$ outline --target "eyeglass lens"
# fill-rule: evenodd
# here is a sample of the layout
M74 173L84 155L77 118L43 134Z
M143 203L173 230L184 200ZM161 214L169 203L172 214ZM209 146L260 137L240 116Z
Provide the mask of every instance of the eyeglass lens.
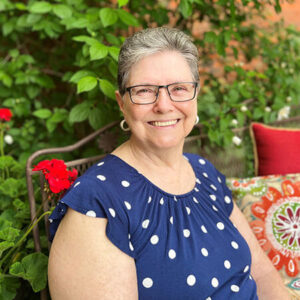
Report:
M143 104L154 103L158 96L160 86L150 85L141 85L139 86L135 86L130 89L131 98L133 102L139 104ZM195 95L196 83L189 83L185 82L183 83L177 83L171 84L167 86L168 93L172 101L176 101L178 102L192 100Z

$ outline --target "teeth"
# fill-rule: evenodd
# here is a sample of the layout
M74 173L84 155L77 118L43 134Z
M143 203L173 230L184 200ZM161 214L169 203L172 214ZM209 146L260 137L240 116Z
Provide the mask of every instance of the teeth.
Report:
M173 125L177 123L177 120L170 120L172 121L167 121L163 122L157 121L152 122L151 121L152 125L161 127Z

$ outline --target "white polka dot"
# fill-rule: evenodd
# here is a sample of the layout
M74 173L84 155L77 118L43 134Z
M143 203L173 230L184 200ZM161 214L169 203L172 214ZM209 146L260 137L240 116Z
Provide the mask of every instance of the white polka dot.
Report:
M216 191L218 189L212 184L209 186Z
M134 251L134 248L131 242L129 240L129 247L131 251Z
M235 292L239 292L239 287L236 285L231 285L231 291Z
M130 185L131 184L127 181L123 180L121 183L123 187L129 187Z
M49 222L52 223L53 221L53 219L49 219Z
M218 222L217 224L217 228L220 230L224 230L225 227L223 223L222 222Z
M229 260L225 260L224 262L224 266L226 269L230 269L231 268L231 264Z
M101 166L105 163L103 162L101 162L97 164L97 166Z
M150 196L149 195L148 202L149 204L152 200L152 197Z
M250 280L252 280L252 276L250 274L249 276Z
M171 216L170 219L170 223L173 224L173 216Z
M201 251L202 255L206 257L207 255L208 257L208 250L206 248L202 248Z
M190 286L192 286L196 283L196 279L194 275L189 275L187 278L187 284Z
M176 257L176 253L174 249L170 249L168 253L168 255L170 259L174 259Z
M207 178L208 178L208 176L206 172L203 172L203 176Z
M217 288L219 284L219 282L217 278L215 276L213 279L212 277L211 284L214 288Z
M216 208L213 204L212 207L214 211L218 211L217 206Z
M207 230L205 226L203 225L202 224L201 229L203 232L203 233L207 233Z
M193 201L198 204L199 203L197 199L194 197L193 196Z
M86 215L92 217L96 217L96 212L92 210L90 210L86 212Z
M206 300L213 300L211 299L213 298L210 297L206 298Z
M247 266L245 267L243 272L246 273L249 269L249 265L245 265Z
M234 249L238 249L239 247L239 246L234 240L233 242L232 240L231 245Z
M74 186L74 188L80 184L80 182L77 182Z
M191 211L192 210L188 207L186 207L187 214L190 215Z
M163 205L164 203L164 199L162 197L160 200L160 204Z
M129 240L131 238L131 234L129 232L128 236Z
M193 189L197 192L199 192L199 189L196 187Z
M146 288L151 288L153 285L153 280L150 278L149 277L145 278L142 282L143 286Z
M109 211L112 217L115 217L116 215L116 213L114 209L113 208L109 208Z
M188 238L190 235L190 230L188 229L184 229L183 232L184 237Z
M201 184L201 181L197 178L196 177L196 182L199 184Z
M177 201L177 199L175 195L174 197L174 201L178 202Z
M205 160L201 159L199 159L199 163L203 165L206 163Z
M225 196L224 199L227 204L230 204L231 202L231 200L229 196Z
M217 178L220 184L221 182L222 184L222 181L220 177L217 177Z
M106 179L107 178L103 175L98 175L97 178L102 181L105 181Z
M127 209L130 210L131 208L131 204L129 202L125 201L124 202L124 203Z
M142 226L145 230L148 226L150 221L148 220L150 219L147 219L142 222Z
M150 242L154 245L158 243L159 241L159 237L157 235L153 235L150 240Z
M214 195L210 195L211 200L216 201L216 196Z

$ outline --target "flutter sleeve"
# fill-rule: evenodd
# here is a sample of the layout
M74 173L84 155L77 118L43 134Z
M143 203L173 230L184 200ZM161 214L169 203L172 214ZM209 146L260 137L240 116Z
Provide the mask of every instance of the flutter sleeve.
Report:
M132 257L135 257L135 253L130 240L130 229L127 212L122 201L118 201L118 196L113 185L105 183L105 178L93 178L83 175L82 177L78 178L62 199L59 202L49 218L50 224L50 241L52 241L62 219L65 215L69 207L76 211L89 217L106 218L108 221L106 229L106 234L110 241L121 250Z

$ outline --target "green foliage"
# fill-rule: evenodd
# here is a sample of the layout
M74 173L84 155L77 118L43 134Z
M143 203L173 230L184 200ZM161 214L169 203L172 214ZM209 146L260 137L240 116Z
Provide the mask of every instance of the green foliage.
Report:
M252 121L261 121L268 123L276 120L283 107L299 105L300 79L300 36L298 31L292 29L284 30L282 25L272 27L270 32L263 32L254 26L251 17L259 17L264 8L264 2L255 0L234 1L230 0L211 1L195 0L181 0L177 8L170 8L168 1L138 0L99 1L73 0L37 0L24 1L2 0L0 6L0 106L10 108L14 116L4 132L13 138L13 144L4 144L5 155L0 158L0 299L13 299L20 284L20 278L27 283L35 292L46 285L46 242L41 255L32 255L33 241L28 236L30 227L29 208L26 194L25 169L24 163L30 154L37 150L44 148L69 145L96 129L121 117L115 98L117 75L117 62L120 46L129 33L144 27L169 25L177 27L192 35L191 30L195 21L209 23L209 31L192 37L200 50L202 78L198 107L202 133L207 136L210 144L223 148L231 146L235 135L242 139L242 145L247 151L249 176L253 172L251 143L247 135L243 135L236 129L248 125ZM217 60L222 60L222 75L216 75L210 67ZM263 64L262 69L255 69L253 65L246 68L241 63L249 64L255 58ZM276 11L280 11L279 0L270 0ZM291 114L298 114L299 110L293 109Z

